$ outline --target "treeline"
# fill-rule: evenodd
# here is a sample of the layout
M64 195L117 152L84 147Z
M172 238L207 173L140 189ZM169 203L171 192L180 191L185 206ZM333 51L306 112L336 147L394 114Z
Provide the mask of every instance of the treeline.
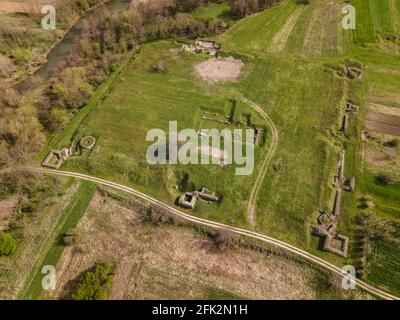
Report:
M234 16L238 18L242 18L246 16L263 10L270 7L275 4L281 1L279 0L229 0L231 13Z

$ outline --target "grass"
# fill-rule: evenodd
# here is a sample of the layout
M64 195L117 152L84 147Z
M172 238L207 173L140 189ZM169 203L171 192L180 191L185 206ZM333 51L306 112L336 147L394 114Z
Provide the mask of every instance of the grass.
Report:
M229 9L229 5L226 1L222 3L209 3L208 5L200 7L197 9L192 13L191 14L194 18L199 19L209 19L222 21L227 22L229 22L233 20L233 18L230 13Z
M365 176L364 183L365 193L373 197L373 201L377 206L375 211L383 218L394 219L400 219L400 182L387 186L383 186L376 182L376 174L369 172Z
M376 42L376 37L374 21L371 11L370 0L355 0L351 3L355 8L359 19L357 19L356 28L354 32L354 39L356 43L371 42Z
M400 264L400 253L399 248L395 245L391 244L381 241L375 241L374 246L372 257L369 263L370 265L367 280L381 288L381 289L386 290L393 292L398 295L400 294L400 271L398 267Z
M39 298L43 289L41 281L44 276L41 272L42 268L47 265L56 266L64 248L62 241L64 234L75 227L85 212L94 194L96 187L93 183L87 182L83 182L75 193L68 206L63 211L61 214L64 218L54 242L47 252L39 267L33 271L32 280L26 290L22 298L32 300Z

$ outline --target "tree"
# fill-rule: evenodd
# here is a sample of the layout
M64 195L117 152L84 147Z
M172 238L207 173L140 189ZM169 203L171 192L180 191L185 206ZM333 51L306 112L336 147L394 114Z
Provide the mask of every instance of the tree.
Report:
M15 110L14 114L8 120L6 127L7 134L11 136L13 141L13 152L19 161L20 160L26 158L30 153L38 151L43 145L45 137L42 131L42 127L37 118L36 110L32 105L26 104Z
M112 280L114 276L114 270L113 266L106 262L102 262L95 265L93 270L87 272L81 277L77 286L72 296L72 300L106 300L108 297L108 291L111 286Z
M11 235L3 233L0 233L0 256L5 255L3 256L8 256L14 253L15 253L17 246L16 242Z
M385 143L384 142L384 146L391 148L399 148L400 146L400 139L396 138L394 139L393 139Z
M48 121L48 127L51 131L60 130L64 129L66 125L67 125L69 121L69 117L67 111L64 109L59 108L55 108L51 110L50 115Z
M379 174L381 175L376 176L376 182L382 185L388 185L392 183L393 183L393 181L392 177L389 176L384 174Z

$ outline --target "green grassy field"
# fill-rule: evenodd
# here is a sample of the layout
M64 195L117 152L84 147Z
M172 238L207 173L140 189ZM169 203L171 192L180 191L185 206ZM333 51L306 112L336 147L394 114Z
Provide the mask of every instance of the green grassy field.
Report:
M258 230L291 242L316 252L316 246L308 231L315 218L316 208L332 201L333 191L329 188L330 176L335 164L338 149L334 147L330 137L339 123L339 113L337 107L343 99L344 85L332 74L323 70L322 64L291 58L247 59L243 78L239 82L213 85L200 81L193 72L193 65L207 58L189 54L171 55L169 49L175 45L169 41L143 46L141 52L121 76L112 92L88 117L75 134L75 141L87 134L95 135L98 139L96 149L80 157L72 158L65 164L64 169L71 170L87 171L93 174L132 185L169 203L173 203L180 192L174 186L180 186L183 180L197 188L204 186L221 193L224 198L220 205L199 204L192 214L248 228L246 206L256 174L246 178L235 176L232 167L223 168L212 166L151 166L146 163L145 154L149 144L144 141L148 130L155 128L167 129L169 120L177 120L181 128L199 128L204 107L228 112L230 100L240 93L258 103L271 115L280 132L280 140L274 161L282 165L281 171L277 173L271 168L265 180L259 197L257 218ZM246 105L237 103L236 114L251 114L254 122L262 124L262 119ZM166 62L168 73L158 74L150 71L150 66L161 59ZM256 164L260 162L268 146L268 142L256 151ZM322 97L318 92L326 92Z
M192 16L198 19L207 19L218 20L228 22L233 20L232 16L230 15L229 6L227 3L219 3L221 4L214 3L210 3L206 6L204 6L200 7L192 13Z
M400 2L399 0L354 0L352 3L356 9L357 15L357 28L354 33L355 34L354 38L357 43L372 42L376 42L379 34L399 34L400 31L399 26L400 18L399 14Z

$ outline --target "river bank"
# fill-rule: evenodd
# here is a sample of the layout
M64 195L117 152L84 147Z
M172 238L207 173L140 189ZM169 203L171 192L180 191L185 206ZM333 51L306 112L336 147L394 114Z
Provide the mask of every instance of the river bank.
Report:
M105 0L91 7L82 14L77 15L70 23L67 29L63 33L42 56L44 62L32 68L30 65L26 69L30 71L23 75L19 75L18 78L12 78L5 80L9 85L14 87L20 94L24 94L33 86L36 81L41 81L45 80L56 70L59 65L71 52L77 39L81 36L83 23L88 15L93 14L99 9L104 6L112 13L116 13L129 8L131 1L129 0Z

